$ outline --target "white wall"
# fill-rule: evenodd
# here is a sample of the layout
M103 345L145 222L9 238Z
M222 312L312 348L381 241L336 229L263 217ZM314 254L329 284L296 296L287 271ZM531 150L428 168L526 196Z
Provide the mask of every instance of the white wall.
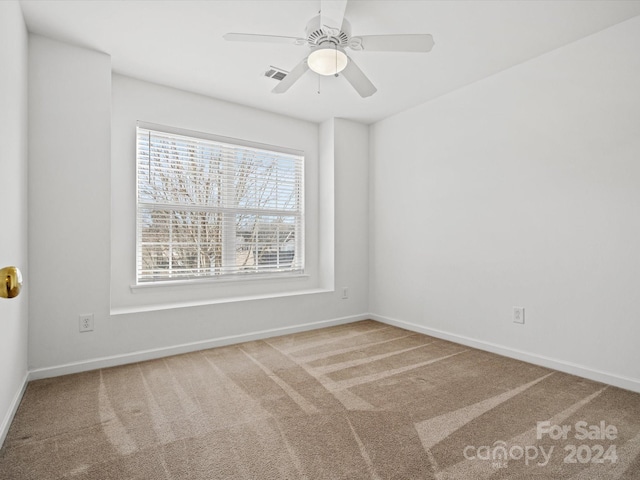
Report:
M114 75L112 82L112 180L113 186L111 225L112 241L111 298L112 314L160 307L171 308L177 305L204 304L257 296L289 294L296 292L320 289L319 266L318 193L320 185L318 181L318 124L298 120L118 75ZM301 151L305 154L305 244L306 261L304 277L282 278L277 280L221 281L207 284L131 289L131 285L135 284L135 216L136 194L135 159L136 124L138 120L151 123L202 132ZM327 256L323 261L332 262Z
M369 280L368 258L369 250L368 186L369 176L369 129L363 125L352 121L336 118L334 122L335 180L335 229L341 234L336 240L336 289L341 297L346 286L350 298L366 300L360 307L359 313L369 312L369 298L368 294Z
M113 81L113 120L111 124L112 79L109 56L39 37L31 37L30 112L30 211L32 278L30 364L34 378L115 364L286 331L361 318L368 305L367 277L366 210L368 195L367 167L368 128L360 124L336 120L333 130L336 144L332 156L321 153L327 142L320 142L316 125L115 75ZM141 311L140 305L115 305L111 315L111 289L122 288L126 292L132 279L125 274L120 285L110 284L110 264L127 257L135 239L130 237L128 246L120 235L134 222L133 204L124 207L120 200L134 198L135 185L130 174L135 171L132 137L136 119L194 129L204 129L206 121L214 133L269 143L279 143L262 135L286 137L300 135L316 148L309 155L335 160L335 176L344 180L335 185L335 203L342 206L335 216L335 284L350 287L350 299L342 300L339 291L254 300L205 304L198 306ZM95 313L95 331L82 334L78 333L78 314ZM332 168L316 168L320 177L329 175ZM325 211L320 221L323 226L333 212ZM354 225L348 219L353 216L359 219ZM171 109L159 106L166 100Z
M411 323L416 328L541 362L552 364L596 378L603 372L605 379L633 389L640 389L640 316L637 301L640 290L640 79L640 18L635 18L376 124L371 129L371 257L370 309L383 319ZM512 306L525 306L526 325L512 324Z
M0 2L0 106L0 187L2 202L0 216L0 268L11 265L19 267L24 277L22 294L12 299L0 299L0 447L3 442L26 380L27 370L28 294L30 282L27 261L27 61L28 38L18 1Z
M108 273L109 269L110 131L111 75L110 56L31 35L29 57L29 253L31 270L29 358L31 368L89 358L101 352L95 345L96 335L78 334L78 315L93 312L97 322L103 322L108 316L109 292Z

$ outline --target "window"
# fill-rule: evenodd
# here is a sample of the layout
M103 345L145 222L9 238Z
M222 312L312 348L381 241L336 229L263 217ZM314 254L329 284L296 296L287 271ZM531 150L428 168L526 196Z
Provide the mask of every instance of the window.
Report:
M304 269L303 157L300 152L198 133L137 122L137 283L270 274L302 273Z

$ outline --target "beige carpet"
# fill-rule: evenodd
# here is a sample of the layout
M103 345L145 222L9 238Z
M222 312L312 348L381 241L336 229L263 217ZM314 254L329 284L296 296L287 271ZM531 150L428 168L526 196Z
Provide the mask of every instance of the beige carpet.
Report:
M30 382L0 455L0 480L91 479L195 479L351 479L640 479L640 395L587 380L370 321L213 349L147 362ZM584 431L599 438L582 438Z

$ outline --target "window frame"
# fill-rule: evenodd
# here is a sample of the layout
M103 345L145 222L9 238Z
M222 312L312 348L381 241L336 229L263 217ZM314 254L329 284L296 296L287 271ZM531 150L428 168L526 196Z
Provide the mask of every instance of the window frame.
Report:
M305 276L305 220L305 153L299 150L196 131L162 125L137 120L136 125L135 177L136 187L136 206L135 223L136 227L135 256L135 287L144 287L178 285L245 280L276 279ZM282 155L295 158L299 164L294 166L295 176L295 185L298 209L292 210L282 210L281 213L296 217L295 226L295 261L290 268L259 270L259 264L252 270L220 272L206 274L169 276L161 278L141 278L143 244L141 236L141 208L149 208L148 202L141 206L139 170L141 158L139 150L140 129L169 136L184 137L191 141L225 145L224 148L250 149L269 155ZM237 231L234 217L240 213L238 208L230 208L227 203L218 209L222 219L222 235L221 245L224 268L237 268L235 257ZM277 214L277 209L255 207L245 210L256 216L267 216ZM179 211L177 207L182 206L186 209L196 210L204 205L195 203L170 206L175 211ZM276 244L279 253L280 242L279 235ZM233 267L229 267L229 261L233 258ZM212 212L215 208L207 206Z

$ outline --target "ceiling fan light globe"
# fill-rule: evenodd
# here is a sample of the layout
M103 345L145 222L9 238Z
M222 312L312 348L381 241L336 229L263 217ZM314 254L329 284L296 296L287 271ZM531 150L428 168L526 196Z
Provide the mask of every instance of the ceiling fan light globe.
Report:
M307 60L309 68L316 73L327 76L337 74L346 68L348 61L347 55L340 49L333 45L331 46L319 47L310 54Z

